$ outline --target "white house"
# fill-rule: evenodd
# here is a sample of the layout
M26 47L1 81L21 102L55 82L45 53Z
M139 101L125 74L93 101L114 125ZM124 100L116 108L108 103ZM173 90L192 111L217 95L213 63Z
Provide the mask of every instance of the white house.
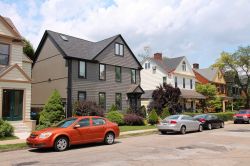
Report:
M190 64L185 56L173 58L169 58L163 57L161 53L155 53L153 58L147 58L143 60L142 65L144 69L141 72L141 87L144 89L145 93L142 97L142 105L146 106L149 104L153 90L158 86L164 82L173 86L174 87L178 87L181 91L181 100L180 102L182 106L183 110L195 110L196 106L197 99L204 99L204 96L195 91L195 75Z

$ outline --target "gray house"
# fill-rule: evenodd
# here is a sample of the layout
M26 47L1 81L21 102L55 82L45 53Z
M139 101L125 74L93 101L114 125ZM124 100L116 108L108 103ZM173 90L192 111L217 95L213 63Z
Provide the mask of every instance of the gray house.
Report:
M97 42L93 42L63 34L47 30L44 34L38 47L35 54L35 59L32 70L32 108L39 108L44 105L54 89L57 89L60 93L64 102L68 117L72 115L72 106L75 101L89 100L94 101L106 110L110 108L112 104L115 104L121 111L129 107L136 109L140 106L140 97L144 92L140 85L140 71L142 67L129 47L121 35L117 35Z

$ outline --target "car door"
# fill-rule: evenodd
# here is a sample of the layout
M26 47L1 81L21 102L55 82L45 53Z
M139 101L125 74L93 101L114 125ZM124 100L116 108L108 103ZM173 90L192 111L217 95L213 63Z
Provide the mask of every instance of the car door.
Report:
M190 126L190 131L196 131L197 130L199 126L199 122L192 117L190 117L188 116L187 118L189 122Z
M81 126L80 127L75 129L79 132L80 136L81 142L85 143L86 142L90 142L91 140L91 129L90 118L85 118L81 120L77 123Z
M186 131L192 131L192 125L190 120L188 116L183 116L181 120L181 123L186 126Z
M215 128L219 128L221 124L220 121L217 116L213 115L212 116L212 117L214 125Z
M92 120L91 133L91 137L93 141L99 141L104 139L104 137L106 129L106 120L102 118L96 117L98 118L93 117Z

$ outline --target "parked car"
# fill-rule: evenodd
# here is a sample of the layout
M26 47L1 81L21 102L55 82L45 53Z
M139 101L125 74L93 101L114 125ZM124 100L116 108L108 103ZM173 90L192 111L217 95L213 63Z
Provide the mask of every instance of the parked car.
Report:
M37 131L32 132L26 141L29 146L33 148L49 148L53 147L57 151L63 151L67 149L71 145L87 143L96 142L103 142L109 145L114 143L115 138L119 136L119 128L117 124L111 122L105 118L97 116L82 116L78 117L74 117L63 120L53 127L48 128Z
M250 110L249 109L247 110L241 110L233 116L234 121L235 125L237 123L246 123L244 122L250 123Z
M180 132L181 134L185 134L186 132L195 131L200 131L200 133L203 129L201 122L200 122L196 120L192 117L187 115L172 115L167 117L163 120L157 125L158 130L163 134L165 134L168 132Z
M198 120L199 121L200 121L204 129L206 129L210 130L214 128L224 128L224 121L220 119L215 115L209 114L203 114L199 115L194 116L194 119Z

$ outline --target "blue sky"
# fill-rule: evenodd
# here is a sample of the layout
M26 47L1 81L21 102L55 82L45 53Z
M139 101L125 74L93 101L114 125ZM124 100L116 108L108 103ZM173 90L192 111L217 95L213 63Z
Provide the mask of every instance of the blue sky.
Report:
M121 33L133 51L136 55L144 53L144 47L150 47L150 54L157 52L162 52L164 56L172 57L181 56L185 56L189 59L190 63L200 63L200 67L208 67L217 59L222 51L234 52L240 46L245 46L250 44L250 17L248 17L250 8L250 0L167 0L109 0L107 1L99 0L5 0L0 0L0 14L11 18L22 35L33 43L34 47L36 48L45 30L48 29L75 36L85 39L95 41Z

